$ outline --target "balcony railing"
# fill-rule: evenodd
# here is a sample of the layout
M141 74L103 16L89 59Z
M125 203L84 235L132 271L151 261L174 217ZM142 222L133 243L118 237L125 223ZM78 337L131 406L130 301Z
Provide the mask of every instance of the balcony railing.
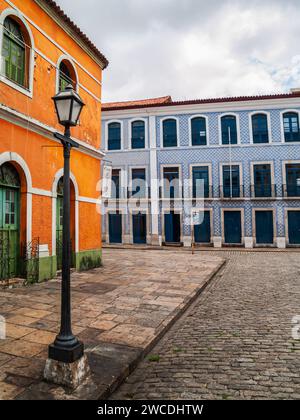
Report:
M271 198L275 198L277 195L277 186L273 184L264 184L260 185L256 184L257 185L251 185L251 198L257 199L264 198L262 199Z
M171 189L170 194L161 187L159 187L159 199L164 200L177 201L186 199L194 202L198 200L210 200L214 199L229 200L233 200L250 198L259 200L260 199L289 198L300 198L300 185L292 184L283 185L267 184L262 185L252 185L248 186L243 185L229 187L231 186L208 186L204 188L204 197L197 197L196 191L192 187L188 188L182 187ZM114 200L118 201L127 200L151 200L151 187L147 187L141 191L134 191L130 188L121 188L117 197L112 197L104 200L104 204Z
M127 199L133 199L140 200L151 199L151 187L146 187L141 189L137 188L138 189L134 191L130 188L127 188Z
M220 198L225 200L228 199L240 199L244 198L245 194L244 193L244 185L236 185L231 186L220 186L219 189L219 196Z
M286 184L288 185L283 185L283 197L288 198L300 198L300 184L299 186L296 184Z

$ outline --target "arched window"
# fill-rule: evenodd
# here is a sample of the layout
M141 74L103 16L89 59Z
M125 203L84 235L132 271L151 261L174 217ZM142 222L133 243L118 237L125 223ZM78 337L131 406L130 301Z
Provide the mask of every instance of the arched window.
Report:
M223 145L236 144L238 143L237 128L237 124L236 117L231 115L226 115L228 116L223 116L221 119L222 142Z
M59 69L59 91L64 91L69 84L73 85L74 90L77 90L77 78L75 70L72 64L67 60L63 60L60 62Z
M206 145L207 143L207 136L206 119L202 117L196 117L191 120L192 145L193 146L197 146Z
M131 128L132 134L131 145L132 149L144 149L145 147L145 122L143 121L133 121L132 124Z
M29 81L29 60L30 56L29 51L30 48L28 44L30 38L25 36L20 24L11 17L7 17L4 21L3 40L2 49L3 69L2 71L7 78L17 84L28 89Z
M163 147L177 147L177 121L174 119L168 119L163 121Z
M267 143L269 142L268 121L267 115L263 114L256 114L252 116L252 127L253 139L253 143Z
M300 141L299 117L298 113L294 112L288 112L284 114L283 115L284 133L286 143L287 142L296 142Z
M108 147L107 147L109 151L118 150L122 149L121 148L121 124L117 122L113 122L108 125Z

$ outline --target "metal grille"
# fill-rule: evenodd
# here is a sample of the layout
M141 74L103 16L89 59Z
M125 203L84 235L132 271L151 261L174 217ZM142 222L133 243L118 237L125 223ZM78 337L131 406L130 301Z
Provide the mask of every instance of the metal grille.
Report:
M9 232L5 231L0 231L0 281L7 280L11 277L10 268L10 249Z
M35 238L30 242L23 246L23 255L22 259L23 273L22 272L26 284L32 284L38 282L39 278L39 238Z

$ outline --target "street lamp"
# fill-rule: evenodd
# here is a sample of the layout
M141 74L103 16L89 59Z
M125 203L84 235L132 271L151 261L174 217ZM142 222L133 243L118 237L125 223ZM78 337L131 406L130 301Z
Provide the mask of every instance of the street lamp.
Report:
M60 332L53 344L49 346L49 359L59 362L71 364L82 358L84 354L84 345L72 334L71 319L71 301L70 278L71 249L70 226L70 154L73 147L78 148L79 144L75 142L71 139L70 127L75 127L78 123L79 118L84 104L80 97L74 90L72 86L68 85L64 91L59 93L52 98L54 102L59 123L65 127L65 131L64 135L57 133L53 135L61 141L64 150L63 203L63 228L62 273L61 310L61 325Z

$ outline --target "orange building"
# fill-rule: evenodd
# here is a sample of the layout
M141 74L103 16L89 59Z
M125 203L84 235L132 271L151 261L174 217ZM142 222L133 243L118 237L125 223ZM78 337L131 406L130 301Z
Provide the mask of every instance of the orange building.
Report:
M81 270L98 266L101 262L101 217L97 210L98 196L97 185L99 181L101 160L103 156L100 150L101 92L102 71L107 67L108 61L92 43L52 0L0 0L0 46L1 50L0 85L0 279L25 276L30 281L48 279L54 276L61 264L63 151L59 142L54 138L53 133L64 131L57 121L52 97L70 83L74 86L86 105L83 110L78 127L72 129L72 137L80 144L80 148L72 151L71 160L71 222L73 261L74 267Z

